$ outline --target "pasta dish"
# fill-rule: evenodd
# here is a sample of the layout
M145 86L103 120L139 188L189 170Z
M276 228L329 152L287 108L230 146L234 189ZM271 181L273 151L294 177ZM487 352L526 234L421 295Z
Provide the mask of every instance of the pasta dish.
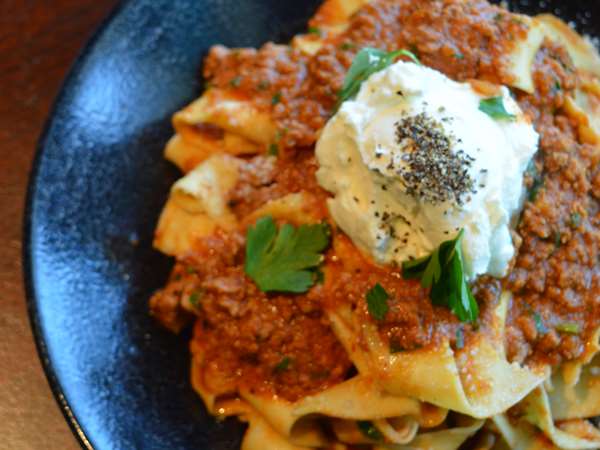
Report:
M191 383L211 414L220 417L235 416L248 424L242 450L333 449L600 449L600 251L600 58L592 43L553 15L525 16L481 0L325 0L303 32L286 45L267 43L259 49L212 47L204 62L205 89L202 96L173 116L174 133L164 153L184 174L173 186L155 232L154 246L177 261L166 285L150 299L151 313L173 333L193 325Z

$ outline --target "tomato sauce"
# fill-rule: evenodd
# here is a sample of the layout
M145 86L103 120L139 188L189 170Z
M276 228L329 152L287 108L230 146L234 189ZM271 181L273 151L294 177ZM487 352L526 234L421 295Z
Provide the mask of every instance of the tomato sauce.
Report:
M472 287L482 312L476 325L461 324L447 308L432 305L427 292L418 282L404 280L398 267L379 267L369 261L336 229L324 263L325 281L302 295L274 295L261 292L243 271L244 231L219 234L199 242L196 252L179 261L170 282L188 286L180 292L168 287L153 297L154 310L172 311L173 297L189 295L189 287L201 291L192 349L203 356L206 384L217 393L232 393L241 388L274 393L292 401L346 379L354 370L345 351L333 333L325 311L343 304L352 308L362 321L372 321L364 295L377 282L390 293L389 310L383 321L376 322L381 335L393 351L406 351L433 345L446 337L457 350L476 333L484 333L503 289L513 292L507 320L506 344L510 360L528 364L541 362L554 364L580 357L600 318L600 274L598 262L600 245L600 155L597 148L580 140L577 122L564 112L565 96L573 93L577 80L571 60L563 48L546 43L535 59L534 76L537 93L514 92L522 108L530 116L541 138L535 169L525 179L530 193L513 238L518 250L513 269L503 281L482 276ZM526 26L519 17L481 0L376 0L352 16L348 29L324 45L313 58L287 46L267 44L258 50L213 47L205 63L204 74L210 85L235 91L275 117L281 151L276 161L262 156L247 159L230 205L240 220L269 200L305 190L316 196L324 211L327 194L316 184L314 150L317 134L331 115L342 81L355 53L365 45L390 50L405 48L414 52L423 63L460 82L475 78L501 84L510 84L507 55L516 39L526 33ZM318 14L310 24L319 25Z

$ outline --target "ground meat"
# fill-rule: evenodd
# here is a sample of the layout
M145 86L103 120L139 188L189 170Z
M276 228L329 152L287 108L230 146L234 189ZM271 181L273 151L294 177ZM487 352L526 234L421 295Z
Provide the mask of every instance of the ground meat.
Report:
M356 52L367 46L390 50L403 48L413 51L426 65L439 70L458 81L473 78L508 84L511 80L508 70L507 55L517 38L526 32L526 27L518 18L483 0L377 0L368 4L352 17L348 29L323 47L312 59L289 47L267 44L259 50L249 49L228 50L221 46L214 47L205 63L204 75L210 83L221 88L233 89L250 98L258 107L271 110L279 129L281 147L311 146L316 141L318 133L332 113L346 72Z
M325 282L302 295L268 295L259 291L243 272L244 230L203 239L194 253L179 261L168 286L152 299L153 310L170 328L179 329L185 321L181 306L196 292L196 324L192 350L203 359L204 383L217 393L233 393L240 389L271 392L293 400L344 380L352 366L347 355L331 330L326 311L342 304L350 306L361 320L376 324L382 338L394 352L430 346L447 337L457 350L476 333L486 333L502 290L512 291L506 326L506 343L509 360L525 363L556 363L580 357L600 318L600 270L600 153L597 147L584 142L579 135L579 122L565 113L565 100L577 86L577 77L567 52L562 47L546 42L536 57L534 72L536 94L514 93L540 135L540 152L525 181L529 194L513 238L518 251L509 274L503 281L482 276L472 287L481 311L477 325L461 324L447 308L433 306L426 291L417 282L404 280L396 267L380 267L365 259L343 234L334 228L333 243L324 260ZM390 50L405 48L412 51L427 65L457 80L478 79L510 85L506 55L526 28L520 18L482 0L374 0L353 16L347 30L326 44L313 58L288 47L268 44L259 50L212 48L203 71L210 84L233 91L274 116L278 129L279 157L251 157L241 165L239 182L231 194L231 207L240 220L270 200L298 191L310 192L324 212L327 193L318 186L313 147L319 132L331 114L346 72L356 52L365 45ZM365 295L378 282L390 294L389 311L380 322L369 315Z
M199 241L194 252L179 262L176 270L183 275L177 282L195 286L186 294L197 293L195 304L197 318L192 346L193 353L201 354L203 383L216 394L229 394L244 388L253 392L277 394L288 400L293 401L344 380L351 366L346 352L333 333L318 298L313 295L273 295L263 293L244 275L242 237L233 233L218 232L215 236ZM168 288L156 296L169 296Z
M522 241L514 268L505 281L504 286L515 294L508 320L512 330L507 339L509 358L520 361L558 363L578 357L583 351L583 346L595 330L600 311L597 300L600 284L598 265L600 246L600 230L594 216L600 207L593 193L593 175L600 160L599 149L579 141L578 123L563 113L564 96L576 86L576 78L571 60L563 48L546 43L537 56L534 71L537 92L533 95L520 94L519 103L533 118L536 129L540 134L540 150L537 160L538 179L536 192L526 203L518 229Z
M318 166L313 152L290 149L277 158L260 156L250 159L241 165L238 183L231 193L230 204L234 212L239 218L243 218L267 202L284 196L288 194L303 191L323 200L326 198L326 194L317 183L315 175Z

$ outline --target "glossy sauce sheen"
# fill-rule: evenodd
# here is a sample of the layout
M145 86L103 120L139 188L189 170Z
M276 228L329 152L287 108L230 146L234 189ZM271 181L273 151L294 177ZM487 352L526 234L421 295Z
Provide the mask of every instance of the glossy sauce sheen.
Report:
M344 349L334 336L325 311L341 303L350 305L363 321L371 321L364 295L377 282L391 295L389 313L378 325L381 335L396 352L428 347L447 337L456 350L459 328L467 340L475 333L484 333L502 289L514 292L507 323L507 346L509 359L525 363L546 362L554 364L580 356L595 327L600 311L596 301L600 277L598 268L600 168L598 150L578 140L577 123L562 113L565 93L576 87L572 64L564 50L547 44L537 56L534 75L536 95L517 94L520 105L532 119L541 139L537 165L544 181L536 196L526 203L515 239L519 252L510 275L504 281L481 277L473 288L481 309L478 327L460 323L446 308L432 306L427 293L417 282L403 280L399 269L377 267L363 257L347 238L334 229L333 244L326 254L324 282L303 295L268 295L259 291L243 271L244 230L231 234L220 233L199 243L197 253L178 263L169 286L153 298L154 309L200 288L205 295L199 303L193 351L203 355L207 386L216 393L232 394L239 388L276 393L291 401L346 379L353 369ZM484 1L385 0L371 3L355 15L346 31L310 58L286 46L268 44L258 50L213 48L205 64L205 75L211 85L233 91L273 114L279 129L279 157L274 165L262 156L247 160L231 204L240 219L268 200L303 190L311 193L322 215L327 194L316 184L313 150L317 132L330 116L345 74L355 53L365 45L390 50L406 48L417 54L423 63L460 82L474 78L505 84L511 81L506 69L506 54L515 38L526 31L518 18ZM567 323L581 326L580 334L560 333L555 327ZM310 24L318 28L321 18L316 16ZM575 226L572 219L574 212L581 218ZM531 189L533 178L525 180Z

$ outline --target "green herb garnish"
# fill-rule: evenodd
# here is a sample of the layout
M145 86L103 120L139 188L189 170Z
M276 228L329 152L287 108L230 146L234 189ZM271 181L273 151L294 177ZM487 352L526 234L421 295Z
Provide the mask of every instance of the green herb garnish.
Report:
M548 329L544 323L543 319L540 313L538 312L533 312L533 317L535 325L537 332L541 334L542 335L546 334L548 331Z
M458 52L453 54L453 57L460 60L464 59L464 55L461 53Z
M330 243L330 227L324 223L308 225L302 225L297 228L290 224L284 224L278 230L274 220L269 216L258 219L256 223L248 229L247 236L245 270L246 274L254 281L263 292L273 292L271 291L298 293L306 292L315 282L315 271L324 259L322 253Z
M191 305L195 308L198 308L199 304L199 300L200 300L202 296L202 292L200 291L194 291L190 294L189 299L189 301Z
M561 231L554 231L552 236L554 245L556 249L560 248L562 245L562 234L559 232Z
M528 195L528 199L530 202L534 202L538 195L539 191L544 185L544 181L542 176L539 172L536 165L534 160L531 160L525 172L528 176L532 178L532 185L530 188Z
M289 369L289 367L292 361L290 357L286 356L285 355L273 369L274 373L281 373Z
M187 274L194 274L196 273L196 269L192 266L186 266L185 270Z
M340 48L343 50L351 50L356 48L356 44L355 44L351 42L345 42L341 44Z
M562 87L560 81L556 81L554 85L555 92L556 91L558 92L562 91Z
M446 306L463 322L475 322L479 313L478 305L467 283L464 272L464 261L461 246L464 231L462 228L456 238L442 243L431 255L412 261L403 262L403 278L408 279L421 279L421 285L425 288L431 287L430 296L433 304L439 306Z
M375 319L379 321L383 320L389 311L389 307L387 302L390 297L389 295L381 285L378 283L366 293L366 297L368 310L371 316Z
M416 56L411 52L405 49L389 52L373 48L365 47L358 52L355 57L352 64L345 77L343 86L341 90L338 94L338 101L336 109L343 102L355 96L358 92L362 83L371 75L388 67L400 56L404 56L410 58L415 64L421 64Z
M479 110L483 112L491 117L495 119L507 119L511 120L515 119L515 115L508 112L505 108L503 100L503 97L499 96L486 99L482 99L479 104Z
M278 145L274 143L271 143L269 146L268 151L268 155L273 156L278 156L279 150Z
M318 36L321 36L321 29L317 27L309 27L308 29L308 33L310 34L314 34Z
M278 92L274 94L271 101L272 105L274 105L278 104L281 100L281 92Z
M571 322L566 322L568 323L563 323L559 324L555 327L559 332L571 334L578 334L581 332L581 328L579 324Z
M369 439L376 441L382 441L384 437L382 433L374 426L372 422L368 421L357 421L357 426L363 435Z
M229 83L230 85L231 86L235 88L239 87L241 82L241 77L239 76L237 76L232 79L231 79Z
M580 226L581 222L581 214L577 212L575 212L570 215L570 226L573 228L577 228Z

